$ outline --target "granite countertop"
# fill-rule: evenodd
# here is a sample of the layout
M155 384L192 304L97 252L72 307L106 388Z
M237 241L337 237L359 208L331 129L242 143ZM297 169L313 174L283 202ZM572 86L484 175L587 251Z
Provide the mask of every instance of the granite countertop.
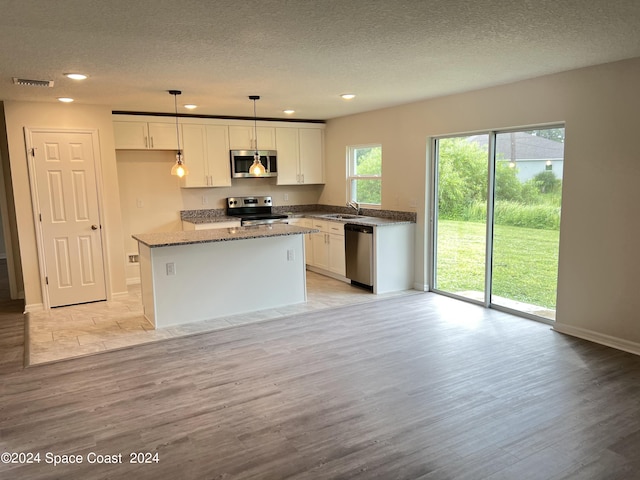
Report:
M352 223L361 225L380 226L416 223L417 217L415 212L409 212L388 210L370 209L362 208L362 215L355 216L353 209L346 207L319 205L295 205L289 206L272 207L274 213L287 215L291 218L318 218L324 220L336 221L344 223ZM225 209L219 208L217 209L195 210L184 210L180 212L181 220L195 224L215 223L219 222L238 221L237 217L227 217ZM355 218L337 218L336 215L350 216Z
M383 226L415 223L414 221L399 219L386 218L361 215L356 216L351 214L333 214L325 212L305 212L303 213L294 214L289 217L298 218L311 218L352 224L381 227ZM335 215L343 215L343 218L335 217Z
M131 235L135 240L151 248L158 247L183 245L216 242L231 241L247 239L315 233L320 231L316 229L300 227L294 225L282 224L272 224L268 225L262 225L204 230L164 232Z

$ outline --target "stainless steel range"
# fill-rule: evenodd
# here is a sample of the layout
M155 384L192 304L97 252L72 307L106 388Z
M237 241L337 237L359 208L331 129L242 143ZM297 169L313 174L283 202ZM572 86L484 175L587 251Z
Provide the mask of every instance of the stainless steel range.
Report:
M272 213L272 196L252 196L250 197L229 197L227 200L227 216L240 217L242 226L246 226L263 224L282 223L288 223L288 216L283 214L276 214Z

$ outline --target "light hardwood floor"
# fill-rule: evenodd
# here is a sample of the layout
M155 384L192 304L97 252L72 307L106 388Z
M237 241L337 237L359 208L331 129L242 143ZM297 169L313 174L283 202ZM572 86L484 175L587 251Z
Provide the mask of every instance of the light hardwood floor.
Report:
M44 365L1 375L0 442L3 451L83 455L80 465L0 464L0 478L49 479L57 478L218 479L631 479L640 477L640 357L555 333L548 326L429 293L313 312ZM88 453L123 454L123 465L88 464ZM136 465L127 463L131 452L158 452L159 463Z

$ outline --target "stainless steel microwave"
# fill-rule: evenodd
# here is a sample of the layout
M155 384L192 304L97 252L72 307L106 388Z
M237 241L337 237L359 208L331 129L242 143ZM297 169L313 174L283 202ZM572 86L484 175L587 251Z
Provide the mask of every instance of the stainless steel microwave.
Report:
M277 152L273 150L258 150L258 154L261 162L265 169L265 173L261 175L257 176L249 173L249 169L254 161L255 150L230 150L231 174L232 178L277 177Z

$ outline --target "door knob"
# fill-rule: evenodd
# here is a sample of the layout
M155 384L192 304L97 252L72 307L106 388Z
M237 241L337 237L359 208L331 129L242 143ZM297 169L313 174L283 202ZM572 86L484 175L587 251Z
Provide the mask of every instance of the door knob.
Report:
M93 230L97 230L98 228L98 226L94 224L94 225L91 226L92 231Z

